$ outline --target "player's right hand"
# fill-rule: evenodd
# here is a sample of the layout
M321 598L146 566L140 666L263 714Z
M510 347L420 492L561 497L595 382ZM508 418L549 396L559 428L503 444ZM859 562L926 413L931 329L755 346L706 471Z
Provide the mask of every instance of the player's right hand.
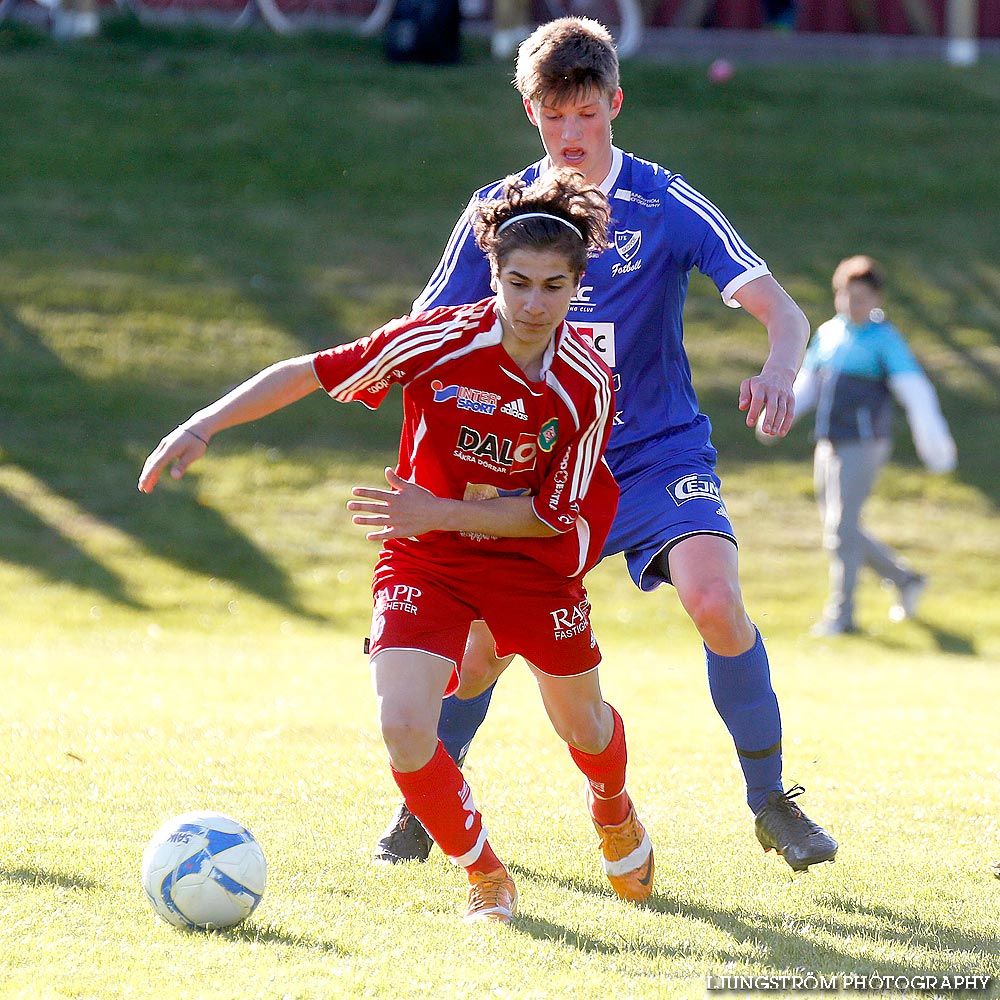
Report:
M763 413L754 426L754 434L757 441L768 448L780 442L781 438L778 434L765 432L763 425Z
M170 466L170 474L173 479L180 479L192 463L207 451L207 444L193 433L178 426L161 440L155 450L147 457L138 481L138 490L144 493L152 493L164 469Z

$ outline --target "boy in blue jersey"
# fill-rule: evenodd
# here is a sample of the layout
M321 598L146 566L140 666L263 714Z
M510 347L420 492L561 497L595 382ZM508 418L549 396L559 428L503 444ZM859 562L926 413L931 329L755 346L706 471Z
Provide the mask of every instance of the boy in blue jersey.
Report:
M529 120L538 129L546 156L520 173L528 182L553 167L572 167L606 192L612 205L613 245L589 262L586 277L566 317L579 329L589 331L615 376L617 406L607 459L621 487L621 503L603 554L623 553L634 583L645 592L670 582L704 641L711 697L734 740L761 846L777 850L796 871L833 858L838 844L792 802L802 788L784 791L781 778L781 722L762 639L744 609L738 577L736 540L721 497L708 418L700 412L683 343L682 312L692 267L714 280L728 306L742 306L766 327L770 348L762 371L741 384L739 402L748 423L769 435L785 435L791 423L794 403L792 386L810 334L806 317L770 274L765 262L745 244L722 213L679 176L613 146L610 126L622 107L617 55L609 33L594 20L565 17L541 26L519 48L515 81ZM494 682L511 658L496 659L491 634L478 622L469 637L458 696L445 699L439 732L446 747L460 763L486 713ZM490 294L490 271L473 238L468 209L455 227L439 264L413 309L475 300ZM377 846L375 861L393 862L427 858L432 842L402 805ZM498 190L499 182L474 193L469 209Z
M919 458L935 474L950 471L956 463L956 449L933 387L899 331L885 319L881 306L885 275L880 265L868 255L857 255L842 260L834 271L832 282L837 315L818 327L793 388L796 397L795 420L815 409L814 485L823 529L823 544L830 557L829 594L824 614L813 630L815 636L826 637L857 632L854 595L859 571L866 565L897 589L897 601L889 611L890 619L897 622L912 617L927 582L886 546L864 531L860 523L862 509L879 473L890 457L896 400L903 406Z

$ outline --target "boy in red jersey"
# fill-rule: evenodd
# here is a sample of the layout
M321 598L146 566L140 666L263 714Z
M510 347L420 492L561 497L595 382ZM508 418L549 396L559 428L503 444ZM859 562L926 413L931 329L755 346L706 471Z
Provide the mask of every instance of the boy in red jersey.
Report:
M520 654L529 664L554 727L588 781L588 806L600 838L605 872L619 897L642 902L652 893L653 850L625 789L626 744L621 718L601 697L597 666L602 658L592 631L583 574L597 561L616 509L618 489L602 457L614 415L611 375L588 341L563 321L586 267L588 251L605 249L611 208L602 192L573 171L555 171L533 185L511 178L499 199L483 205L475 220L477 239L491 263L495 296L474 304L444 307L391 322L365 339L271 366L196 414L165 437L145 462L138 489L150 493L164 469L179 478L219 430L268 415L321 387L333 398L377 407L395 382L403 386L404 418L397 469L386 469L387 489L356 487L348 507L382 547L375 571L370 655L380 726L395 780L406 803L449 857L467 871L470 882L466 920L512 920L518 895L509 874L492 849L469 787L436 735L442 697L454 691L472 621L484 620L494 636L497 656Z

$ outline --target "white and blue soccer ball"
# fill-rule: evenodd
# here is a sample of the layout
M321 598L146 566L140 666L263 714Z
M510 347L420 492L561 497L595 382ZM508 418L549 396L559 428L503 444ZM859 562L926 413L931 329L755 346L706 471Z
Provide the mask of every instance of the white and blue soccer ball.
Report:
M220 929L234 926L248 917L259 904L265 888L267 865L261 846L248 829L236 820L216 812L189 812L165 822L151 839L143 855L142 884L156 914L174 926L192 929Z

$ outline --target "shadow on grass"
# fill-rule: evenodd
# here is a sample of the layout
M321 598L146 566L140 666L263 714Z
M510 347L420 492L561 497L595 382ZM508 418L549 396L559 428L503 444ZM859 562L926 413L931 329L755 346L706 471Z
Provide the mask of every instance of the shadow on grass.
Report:
M995 940L948 925L834 893L825 893L816 901L816 912L797 920L777 915L755 914L749 907L728 909L681 902L656 892L640 909L712 925L727 934L738 947L707 948L702 958L705 963L717 962L719 970L733 971L741 966L759 964L772 973L786 973L807 967L809 972L862 974L901 977L941 975L942 968L953 968L956 973L975 974L982 969L955 969L955 953L994 954ZM693 957L689 943L676 946L636 937L622 941L585 934L553 922L520 914L514 926L532 937L591 953L622 954L637 952L666 958ZM608 886L573 878L557 877L522 866L510 865L511 872L519 877L557 884L569 892L608 897ZM868 959L859 953L887 942L909 949L919 947L940 958L893 961L881 957ZM828 944L814 939L817 929L840 943ZM744 945L756 953L751 957Z
M928 623L917 620L915 624L927 631L933 639L941 652L967 656L978 656L978 651L974 638Z
M917 945L928 950L966 951L979 955L989 953L995 956L996 950L995 939L990 940L955 927L945 928L938 924L928 924L914 915L903 915L885 906L836 893L823 895L822 902L848 917L856 915L879 923L881 940L896 941L905 946ZM840 927L836 921L829 918L826 922L831 930Z
M145 549L192 572L227 579L244 589L303 617L322 618L302 606L285 571L215 510L200 504L191 488L151 500L140 495L135 485L138 474L131 449L136 413L159 408L154 387L135 388L129 380L92 382L74 372L7 308L0 304L0 366L18 376L0 381L0 407L6 418L0 432L2 459L24 471L52 494L67 500L86 515L128 534ZM87 587L122 605L140 607L125 579L81 550L59 523L47 522L8 493L0 493L0 558L30 566L49 579Z
M896 912L886 907L863 907L842 899L832 913L812 913L802 920L790 920L785 917L756 915L746 910L727 910L698 905L682 907L679 912L684 916L708 922L725 932L740 945L747 944L764 951L764 956L751 960L776 973L793 971L804 966L811 972L842 973L904 977L940 975L943 968L954 968L956 950L967 950L980 955L991 953L996 944L990 937L969 934L952 926ZM860 953L879 951L883 942L895 942L903 948L911 948L915 944L927 948L934 957L897 960L882 956L869 958ZM717 958L722 963L747 961L747 955L721 948ZM831 944L815 940L816 930L826 932L839 943ZM864 923L851 919L854 914L867 919ZM975 972L971 969L954 969L964 974Z
M909 623L910 627L920 628L930 636L940 652L956 655L973 657L978 655L978 649L974 638L962 633L956 632L917 618ZM889 631L863 632L854 637L855 642L861 640L878 644L888 650L907 652L911 647L903 637Z
M25 867L8 870L0 865L0 882L7 882L36 887L43 886L68 889L91 890L99 888L98 884L82 876L51 872L32 867Z
M508 863L507 868L514 877L556 884L570 892L595 896L603 898L610 898L611 891L607 882L600 873L601 869L596 867L594 881L573 877L555 876L547 872L540 872L516 863Z
M523 932L538 940L554 942L588 953L614 955L623 952L624 948L608 941L568 929L560 925L544 920L527 916L521 911L515 918L513 926L516 930Z
M0 558L7 562L22 565L33 570L50 582L59 582L102 593L118 604L138 610L145 606L129 594L123 580L64 536L57 526L45 521L24 507L0 488L0 523L3 527L0 537Z
M275 944L345 957L351 953L339 943L302 934L287 933L271 926L260 925L252 921L239 924L233 928L208 932L221 935L234 940L242 940L251 943ZM196 934L207 933L203 931L194 930L190 932Z

